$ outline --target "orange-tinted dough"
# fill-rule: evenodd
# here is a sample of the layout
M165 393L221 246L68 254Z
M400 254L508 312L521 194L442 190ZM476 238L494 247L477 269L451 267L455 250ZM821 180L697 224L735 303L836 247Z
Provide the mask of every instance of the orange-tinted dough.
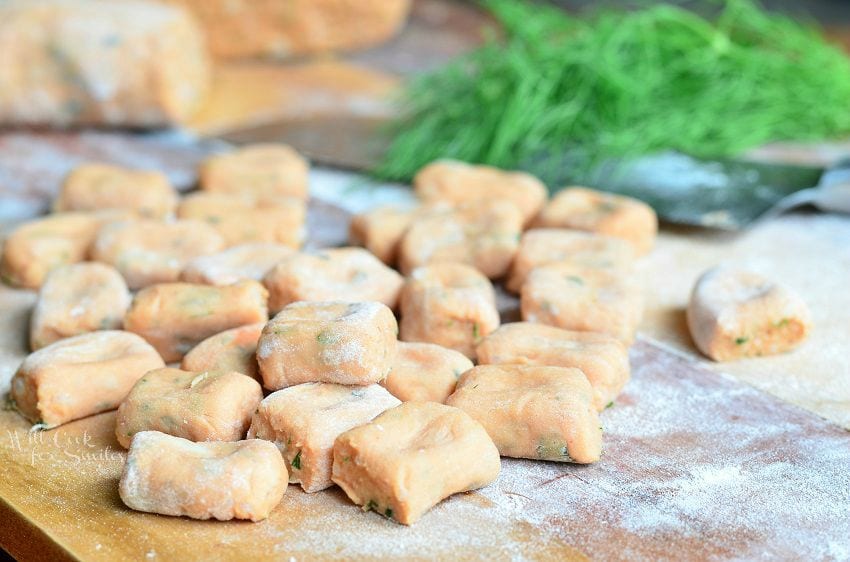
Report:
M613 335L628 345L632 343L643 312L643 291L633 272L621 272L578 265L566 262L544 265L531 271L522 287L521 296L521 311L523 320L551 325L570 330L597 332Z
M810 313L804 301L789 288L754 272L728 267L717 267L705 272L698 280L692 292L687 312L687 319L691 335L698 348L706 355L716 361L725 361L748 357L777 354L792 350L803 342L811 329Z
M512 365L483 365L466 372L458 382L457 389L448 399L447 404L460 408L483 425L503 456L564 462L591 463L599 460L601 453L602 432L597 411L593 405L593 391L585 375L580 369L546 366Z
M332 480L341 487L354 503L406 525L414 523L429 509L451 494L484 487L497 478L501 467L498 451L483 427L462 410L433 402L406 402L381 414L371 422L343 433L335 441Z
M137 381L118 409L116 420L116 438L123 447L128 447L133 436L142 431L154 430L194 441L237 441L244 438L250 425L251 417L263 398L262 390L258 382L237 372L218 371L192 372L171 368L164 368L150 371Z
M519 322L505 324L482 341L477 348L479 364L509 364L542 365L578 368L586 375L593 389L595 408L601 411L618 395L630 378L630 369L627 349L618 339L601 333L569 331L546 325Z
M446 263L417 268L405 282L400 297L400 338L405 341L413 341L433 343L458 351L471 358L475 358L475 344L499 326L500 319L497 311L493 286L481 273L466 265Z
M200 170L200 188L205 191L257 196L290 196L306 200L308 196L308 181L309 165L307 161L289 146L277 144L253 144L230 152L212 156L203 163Z
M252 243L235 246L218 253L198 257L188 262L181 273L181 280L188 282L215 285L227 285L243 280L252 280L261 281L271 268L284 258L292 254L294 250L284 245L273 243Z
M578 229L621 238L632 244L639 256L645 254L652 250L658 228L658 222L656 214L650 206L636 199L580 187L570 187L559 192L544 208L535 222L536 227L545 227Z
M264 386L272 391L306 382L329 382L342 384L365 385L377 382L385 378L395 358L397 342L397 325L391 309L377 302L306 302L291 303L275 316L265 327L259 341L257 355Z
M254 415L248 436L271 441L281 450L288 470L290 483L299 483L306 492L315 492L332 486L331 476L334 440L343 432L368 422L386 409L397 406L400 402L379 385L357 386L347 386L329 383L304 383L277 391L265 398Z
M186 262L198 256L215 253L224 248L224 241L212 227L202 222L185 220L166 222L151 220L116 221L103 227L98 234L92 248L92 259L112 265L120 271L131 289L138 289L157 283L177 281Z
M131 302L131 295L120 273L108 265L91 262L84 262L57 267L50 271L40 289L30 322L30 348L35 350L64 338L98 330L122 329L124 315Z
M231 246L253 242L274 242L293 248L300 248L306 235L305 227L306 207L303 199L287 196L265 196L258 198L236 194L222 193L198 192L185 197L180 203L177 213L180 218L203 221L212 226L222 236L227 246Z
M308 253L298 253L285 258L269 271L263 282L269 292L269 305L272 312L278 311L292 302L341 300L354 302L363 301L378 301L392 308L396 307L403 279L398 273L385 265L369 252L361 248L337 248Z
M18 410L29 420L50 428L81 418L117 408L138 379L149 370L164 367L164 362L154 348L137 335L119 331L98 331L61 340L32 353L24 360L11 381L11 396Z
M165 175L159 172L135 170L101 163L91 163L78 166L66 176L59 194L53 205L53 211L93 211L107 209L120 209L136 213L143 217L163 219L173 215L177 205L178 196Z
M447 397L454 391L457 381L461 374L473 367L472 362L460 352L434 344L399 342L396 359L388 376L381 384L402 401L430 401L444 403Z
M259 374L256 356L258 341L265 323L261 322L229 329L209 337L196 345L183 358L181 368L188 371L201 372L213 370L234 371L261 381Z
M153 345L167 362L178 361L196 345L203 340L215 334L234 327L266 321L268 317L266 303L267 294L263 286L254 281L245 281L222 287L184 283L166 283L151 286L137 293L124 319L125 329L140 335Z
M399 243L407 229L415 218L417 211L402 209L390 206L384 206L353 216L350 226L349 240L352 245L363 246L384 263L391 266L396 263Z
M423 202L430 203L445 202L455 204L496 200L507 201L521 212L523 222L527 223L537 215L547 199L547 191L545 185L535 177L527 173L515 171L505 171L494 167L479 165L470 165L456 160L440 160L423 167L414 178L413 183L416 194Z
M131 443L119 484L119 493L124 504L134 510L173 516L186 516L196 519L245 519L256 521L264 520L280 502L287 488L286 468L279 452L273 444L260 440L197 443L155 431L145 431L136 435Z

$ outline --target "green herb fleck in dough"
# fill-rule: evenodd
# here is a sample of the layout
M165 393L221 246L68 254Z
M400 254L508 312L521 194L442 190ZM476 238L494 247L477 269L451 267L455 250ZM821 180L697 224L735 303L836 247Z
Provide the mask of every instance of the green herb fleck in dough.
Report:
M565 278L569 281L575 284L582 286L584 285L584 282L582 278L578 276L573 275L569 275Z
M750 338L743 336L739 337L738 337L734 340L736 345L742 345L748 342Z
M301 468L301 452L299 449L299 451L296 455L291 462L291 467L294 469L300 470Z
M377 510L378 506L378 504L373 500L369 500L365 506L363 507L364 511L370 511Z
M393 517L393 511L392 509L388 507L385 511L384 514L386 517L392 519Z
M474 340L478 340L480 336L479 326L477 323L473 323L472 329L472 333Z
M318 343L321 345L327 345L332 344L338 341L340 339L336 335L331 332L327 331L323 331L318 334L316 338Z
M774 326L778 328L781 328L786 326L790 323L790 319L788 318L782 318L782 319L775 323Z
M611 408L614 406L614 402L612 399L605 407L606 409Z
M537 450L537 457L543 460L556 460L572 462L573 459L570 456L565 442L558 436L550 436L541 438L538 443Z

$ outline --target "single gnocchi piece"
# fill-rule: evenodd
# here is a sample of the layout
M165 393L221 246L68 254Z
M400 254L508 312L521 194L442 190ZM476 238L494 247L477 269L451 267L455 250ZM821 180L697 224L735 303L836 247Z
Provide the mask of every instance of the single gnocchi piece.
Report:
M277 243L293 248L299 248L303 243L306 233L305 225L306 205L302 199L286 196L267 196L256 198L236 194L199 192L187 196L181 201L177 213L181 219L197 220L208 223L222 236L227 246L231 246L255 242Z
M810 311L804 301L789 288L754 272L722 266L708 270L700 277L692 292L687 310L687 320L691 335L698 348L707 356L716 361L727 361L748 357L778 354L790 351L799 346L807 337L811 329Z
M403 401L429 401L443 403L454 390L459 376L474 366L468 357L457 351L434 344L426 343L399 342L397 356L388 376L381 384L394 396Z
M544 184L535 177L527 173L515 171L506 171L488 166L467 164L463 162L452 160L440 160L423 167L414 178L413 183L416 194L423 202L430 203L446 202L454 204L472 203L497 199L507 201L521 212L523 222L528 223L537 215L547 199L547 190Z
M270 270L263 281L269 293L269 306L274 313L291 303L301 301L319 301L342 300L354 302L363 301L378 301L391 308L396 308L403 279L397 272L385 265L369 252L361 248L337 248L308 253L298 253L285 258Z
M471 267L461 264L444 263L417 268L405 282L400 295L400 337L403 341L434 343L460 352L470 358L475 358L475 346L480 340L498 327L500 322L493 286L486 277Z
M122 274L131 289L140 289L154 284L177 281L186 263L197 256L215 253L223 249L224 241L212 227L202 222L185 220L166 222L151 220L116 221L103 227L98 234L92 249L92 259L114 266Z
M116 436L120 446L128 447L134 435L144 431L153 430L194 441L238 441L244 438L251 422L251 417L263 398L262 390L258 382L237 372L217 371L191 372L173 368L164 368L150 371L137 381L118 409L116 421Z
M505 324L482 341L477 348L479 365L499 364L541 365L580 369L587 377L593 389L593 404L600 412L615 399L630 378L630 368L627 349L617 338L601 333L569 331L546 325L519 322Z
M307 161L289 146L273 144L253 144L231 152L212 156L202 164L200 171L200 186L202 190L210 192L245 194L257 196L291 196L304 200L308 198L308 181L309 165Z
M306 492L315 492L333 486L331 479L334 441L341 433L370 421L385 410L399 405L400 401L378 385L358 386L347 386L329 383L304 383L274 392L263 400L253 417L248 437L272 441L281 450L288 470L290 483L299 483Z
M390 206L384 206L353 216L350 226L349 240L352 245L363 246L384 263L391 266L396 263L400 241L417 214L416 210L402 209Z
M406 525L411 525L433 506L452 494L477 489L488 485L498 477L501 466L498 450L482 425L460 409L432 402L407 402L383 413L370 422L341 434L334 443L332 478L355 504Z
M570 187L559 192L543 209L535 222L537 227L564 228L582 230L624 239L632 245L638 255L644 255L652 250L658 230L658 218L650 206L636 199L581 187Z
M602 430L597 412L593 405L593 390L585 375L580 369L546 366L514 365L487 365L476 367L464 374L458 383L457 390L449 397L447 404L460 408L484 426L502 456L587 464L598 461L601 454Z
M202 372L216 370L237 372L261 381L257 364L256 353L259 338L265 325L264 321L229 329L211 336L197 344L183 357L181 368L187 371Z
M163 219L172 216L177 206L178 196L165 175L159 172L135 170L101 163L89 163L78 166L66 176L59 194L53 205L54 212L73 211L93 211L105 209L120 209L132 212L146 218Z
M517 250L522 229L522 216L519 210L509 202L501 200L490 200L465 203L453 208L435 209L414 220L402 238L399 248L399 264L401 271L407 275L420 266L438 263L460 263L473 266L489 278L496 279L506 275Z
M61 339L99 330L110 330L121 329L124 315L131 302L131 295L122 276L113 268L107 265L93 262L84 262L57 267L49 273L40 289L30 322L30 348L36 350Z
M138 379L150 370L163 367L164 362L155 349L137 335L120 331L98 331L61 340L40 349L27 356L18 369L11 382L11 396L19 412L32 422L48 428L117 408Z
M187 282L222 286L245 280L261 281L271 268L279 262L292 254L294 250L289 247L275 243L264 243L260 242L234 246L218 253L198 257L188 262L181 273L181 280Z
M271 442L253 439L235 442L212 442L198 443L155 431L145 431L137 434L131 442L119 484L119 494L125 505L134 510L173 516L185 516L195 519L215 519L220 520L243 519L258 521L265 519L280 502L287 489L287 473L281 454Z
M167 362L178 361L195 346L206 338L231 328L266 321L268 317L266 302L267 294L261 284L253 281L245 281L222 287L184 283L166 283L154 285L138 292L124 319L124 329L140 335L153 345Z
M552 263L567 262L577 265L626 272L630 269L634 261L634 250L628 243L618 238L572 230L548 228L549 229L532 229L523 234L517 254L512 265L510 274L506 284L507 289L515 293L519 293L525 280L532 269Z
M264 328L258 344L257 357L265 388L275 390L307 382L327 382L351 385L368 385L384 379L392 366L396 353L397 324L391 310L378 302L306 302L291 303L275 316Z
M551 325L570 330L606 333L619 339L628 345L632 343L643 312L643 291L633 272L620 272L562 262L550 264L536 268L529 274L521 289L521 312L523 320Z
M56 267L83 261L89 256L90 248L100 228L108 222L128 217L126 213L111 211L101 212L73 212L52 214L43 218L27 222L17 228L5 239L0 260L0 275L6 283L15 286L34 289L39 288L47 274Z

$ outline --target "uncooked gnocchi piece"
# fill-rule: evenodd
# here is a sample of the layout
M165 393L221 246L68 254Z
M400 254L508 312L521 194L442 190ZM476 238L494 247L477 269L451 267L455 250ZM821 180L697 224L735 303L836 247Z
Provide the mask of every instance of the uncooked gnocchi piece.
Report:
M496 200L504 200L520 210L524 224L528 223L537 215L547 199L547 190L544 184L535 177L527 173L515 171L506 171L488 166L467 164L456 160L440 160L423 167L414 178L413 183L416 194L423 202L430 203L446 202L455 204Z
M199 220L210 225L222 236L227 246L231 246L255 242L268 242L281 244L293 248L300 248L306 235L305 225L306 209L305 202L299 198L284 196L268 196L257 198L226 193L199 192L187 196L180 203L177 213L181 219Z
M166 177L161 172L135 170L106 164L91 163L78 166L66 176L59 194L53 205L53 210L57 212L68 211L92 211L106 209L121 209L137 213L143 217L159 219L170 217L176 209L178 196Z
M447 399L447 404L460 408L483 425L503 456L585 464L598 461L601 453L602 432L597 411L593 405L593 391L585 375L580 369L546 366L512 365L483 365L466 372L458 382L457 390Z
M197 443L155 431L144 431L136 435L131 442L119 484L119 494L125 505L134 510L165 515L218 520L243 519L258 521L265 519L280 502L287 488L287 473L281 454L272 443L256 439L234 442L215 442Z
M384 263L391 266L396 263L399 243L407 229L417 214L417 210L409 210L388 206L384 206L353 216L350 226L349 240L352 245L363 246Z
M119 270L132 290L139 289L153 284L177 281L186 263L197 256L215 253L223 249L224 241L212 227L202 222L186 220L163 222L152 220L116 221L103 227L98 234L92 249L92 259L109 264Z
M256 355L258 340L266 323L260 322L226 330L209 337L196 345L183 357L181 368L187 371L201 372L215 370L238 372L260 381Z
M632 343L643 312L643 291L633 272L621 272L577 265L567 262L546 264L531 271L522 287L521 296L521 311L523 320L551 325L570 330L607 333L628 344Z
M616 338L601 333L569 331L546 325L519 322L505 324L482 341L477 348L478 360L481 365L494 364L546 365L580 369L587 377L593 389L594 403L597 410L601 411L615 399L630 378L630 369L627 348Z
M347 386L329 383L304 383L274 392L263 400L253 417L248 437L272 441L281 450L288 470L290 483L300 483L305 492L315 492L333 486L331 479L334 441L341 433L368 422L384 411L401 403L379 385L357 386Z
M444 403L447 397L454 391L457 381L461 374L473 367L472 362L460 352L434 344L426 343L399 342L397 356L388 377L381 383L394 396L403 401L430 401Z
M57 267L49 273L40 289L30 322L30 348L36 350L61 339L99 330L121 329L124 315L131 302L131 296L123 278L118 271L108 265L91 262L84 262Z
M218 253L198 257L188 262L181 273L181 280L188 282L215 285L226 285L245 280L261 281L271 268L279 262L292 254L294 250L286 246L274 243L251 243L235 246Z
M128 447L134 435L144 431L152 430L195 441L238 441L244 438L251 421L251 417L263 398L262 390L257 381L237 372L217 371L191 372L173 368L164 368L150 371L137 381L119 407L116 419L116 438L123 447Z
M797 347L806 339L811 328L810 313L804 301L789 288L754 272L727 267L716 267L705 272L698 280L692 292L687 312L687 319L691 335L698 348L710 358L716 361L726 361L747 357L770 355L787 352Z
M370 422L343 433L335 441L332 480L341 487L354 503L409 526L443 499L453 494L486 486L498 477L501 466L498 450L482 425L460 409L431 402L407 402L383 413Z
M308 253L298 253L285 258L270 270L263 281L269 293L269 305L272 312L278 311L290 303L301 301L320 301L341 300L353 302L366 301L378 301L391 308L396 308L403 279L398 273L384 264L369 252L361 248L337 248Z
M266 302L267 294L262 285L254 281L244 281L223 287L183 283L166 283L154 285L138 292L124 319L124 326L126 330L140 335L153 345L166 361L178 361L196 345L208 337L234 327L266 321L268 317Z
M391 310L378 302L305 302L291 303L275 316L264 328L258 344L257 357L265 388L275 390L307 382L328 382L352 385L368 385L384 379L392 366L396 353L397 324Z
M650 206L636 199L580 187L570 187L559 192L543 209L535 222L537 227L563 228L583 230L621 238L632 244L638 255L647 254L653 247L658 228L657 216Z
M308 181L309 165L307 161L289 146L274 144L253 144L234 151L213 156L203 163L200 170L200 186L202 190L212 192L243 194L258 196L291 196L304 200L308 198Z
M120 331L98 331L64 339L42 348L26 357L11 380L11 396L17 408L28 420L48 428L117 408L138 379L150 370L163 367L164 362L155 349L137 335Z
M475 346L480 340L499 326L500 318L496 305L494 288L488 279L472 267L461 264L444 263L417 268L405 282L400 297L400 338L405 341L434 343L458 351L471 358L475 359Z

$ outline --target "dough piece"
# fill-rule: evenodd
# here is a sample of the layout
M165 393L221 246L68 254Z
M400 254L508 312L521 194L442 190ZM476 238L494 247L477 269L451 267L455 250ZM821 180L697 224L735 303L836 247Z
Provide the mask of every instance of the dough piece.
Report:
M633 273L625 273L565 263L554 263L532 269L521 290L521 312L523 320L551 325L570 330L597 332L609 334L629 345L634 341L636 330L643 314L643 292Z
M103 227L98 234L92 249L92 259L112 265L120 271L130 288L135 290L158 283L177 281L183 268L188 261L198 256L219 252L224 247L224 241L212 227L199 221L182 220L171 222L161 222L153 220L116 221Z
M522 215L515 205L506 201L492 200L466 203L452 209L431 212L414 220L402 239L399 248L399 263L402 273L408 274L417 267L428 264L451 262L472 265L490 279L500 278L506 274L517 250L522 228Z
M53 204L53 211L92 211L106 209L119 209L137 213L142 217L162 219L172 216L176 209L178 197L176 191L170 184L166 176L159 172L134 170L100 163L90 163L77 166L65 179L58 197Z
M289 146L280 144L254 144L226 153L212 156L203 163L200 170L200 188L205 191L262 197L287 196L294 197L304 200L308 198L308 182L309 164L305 159Z
M414 210L399 209L391 206L383 206L354 216L351 222L349 236L350 244L358 246L363 246L384 263L392 267L396 263L399 244L404 234L418 213Z
M687 320L691 335L699 350L715 361L727 361L747 357L780 354L794 349L806 339L811 329L810 313L804 301L791 289L753 272L729 267L716 267L705 272L698 280L692 292L687 312Z
M182 360L181 368L187 371L201 372L214 370L227 371L234 371L251 377L261 382L256 357L258 341L265 323L260 322L226 330L210 337L202 341L188 352Z
M0 51L4 54L0 72L0 122L7 125L40 125L53 126L82 125L160 127L182 122L192 115L206 97L211 81L209 60L203 35L195 21L183 10L153 2L129 0L103 3L80 0L0 1Z
M153 348L137 335L120 331L98 331L61 340L34 352L25 358L11 381L11 396L18 410L31 422L50 428L75 420L117 408L138 379L150 370L165 366L163 360Z
M401 292L400 301L401 318L400 325L400 338L405 341L434 343L460 352L470 358L475 359L475 344L498 327L500 322L493 286L481 273L466 265L446 263L420 267L406 280Z
M594 405L600 412L615 399L630 378L630 368L627 349L618 339L601 333L569 331L546 325L518 322L504 325L484 339L477 347L479 364L515 364L556 366L580 369L587 377L593 389Z
M257 356L264 385L267 389L275 390L307 382L327 382L354 385L368 385L384 379L392 366L396 352L397 324L391 310L378 302L308 302L290 303L265 326L259 341Z
M343 433L335 441L332 480L341 487L353 502L406 525L412 524L433 506L452 494L485 487L497 478L501 467L498 451L483 427L462 410L433 402L407 402L382 414L371 422Z
M473 367L472 362L460 352L429 343L415 343L399 342L397 356L390 373L382 384L394 396L403 401L430 401L444 403L447 397L454 391L457 381L461 374Z
M14 230L5 240L0 263L0 274L6 283L16 286L28 288L40 288L47 273L54 268L63 265L80 262L87 258L90 248L101 226L108 222L128 217L126 213L110 211L93 213L84 212L60 213L25 223Z
M188 282L222 286L245 280L261 281L271 268L279 262L293 253L292 249L284 245L272 243L251 243L233 247L218 253L198 257L188 262L181 274L181 280Z
M306 233L305 225L306 207L303 200L287 196L266 196L255 199L250 197L226 193L210 193L200 192L184 197L178 209L178 216L183 219L193 219L203 221L215 228L229 246L254 242L272 242L298 249L303 243Z
M539 227L566 228L588 231L620 238L630 242L638 255L645 255L653 249L658 227L657 216L650 206L636 199L580 187L570 187L556 194L541 212L534 224Z
M545 366L508 365L488 365L476 367L465 373L458 382L457 390L449 397L447 404L460 408L484 426L502 456L587 464L598 461L601 454L602 430L597 412L592 403L594 393L585 375L580 369Z
M155 431L145 431L136 435L131 443L119 484L119 493L124 504L134 510L175 516L186 516L196 519L246 519L256 522L265 519L280 502L287 488L286 468L279 452L273 444L261 440L197 443Z
M281 450L288 470L290 483L300 483L305 492L315 492L333 486L331 479L334 441L341 433L368 422L384 411L401 403L379 385L356 387L327 383L304 383L275 392L264 399L253 418L248 436L271 441Z
M430 203L445 202L456 204L498 200L509 202L521 212L523 223L527 224L536 216L546 202L548 194L545 186L540 180L528 173L515 171L505 171L494 167L479 165L471 165L455 160L440 160L423 167L414 178L413 183L416 194L423 202Z
M378 301L391 308L396 308L403 279L398 273L385 265L369 252L361 248L337 248L310 253L298 253L282 260L267 274L263 281L269 293L269 304L272 311L278 311L292 302L342 300L354 302L363 301Z
M99 330L121 329L124 315L131 302L131 296L126 284L118 271L108 265L90 262L86 262L56 267L48 274L40 290L30 321L30 348L36 350L61 339Z
M185 6L191 9L206 29L213 55L224 58L289 57L329 51L360 49L381 43L395 34L403 25L411 5L410 0L281 0L256 0L235 2L226 0L166 0L171 3Z
M126 330L140 335L153 345L167 362L178 361L196 345L205 339L230 328L267 321L268 316L266 302L267 294L262 285L253 281L245 281L222 287L184 283L168 283L151 286L137 293L124 319L124 326Z
M528 274L536 267L557 262L568 262L576 265L627 272L634 263L634 251L630 244L618 238L565 229L532 229L523 234L518 251L512 265L510 275L506 283L506 289L518 294Z
M163 368L148 372L137 382L119 407L116 419L116 437L121 446L127 448L133 436L143 431L158 431L193 441L238 441L244 438L251 422L251 418L263 398L262 389L256 381L239 373L222 371L191 372L172 368Z

